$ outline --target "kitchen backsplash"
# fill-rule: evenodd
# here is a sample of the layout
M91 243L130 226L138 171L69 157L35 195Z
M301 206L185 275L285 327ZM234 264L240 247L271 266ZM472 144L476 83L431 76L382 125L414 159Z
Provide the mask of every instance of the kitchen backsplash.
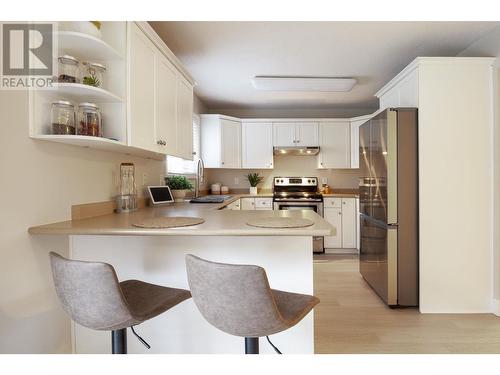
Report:
M359 169L347 169L329 170L317 169L317 158L306 156L274 156L274 163L275 168L271 170L253 170L231 169L207 169L205 175L208 184L219 182L231 188L248 188L249 184L244 176L251 171L257 172L264 177L264 181L258 187L272 189L273 177L278 176L315 176L319 178L320 185L324 176L328 179L328 185L333 188L342 189L355 189L358 185Z

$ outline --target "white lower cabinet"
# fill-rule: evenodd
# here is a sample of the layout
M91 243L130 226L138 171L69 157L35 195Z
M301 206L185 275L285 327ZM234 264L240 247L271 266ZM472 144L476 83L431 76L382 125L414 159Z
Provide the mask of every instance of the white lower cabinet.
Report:
M231 210L240 210L241 208L241 202L239 199L231 203L224 207L224 209Z
M273 203L272 198L255 198L255 209L258 210L273 210Z
M342 208L324 208L324 219L334 227L336 228L336 235L332 236L324 236L324 248L342 248Z
M336 235L332 236L325 236L324 241L324 247L327 249L357 249L357 225L357 209L356 198L324 198L324 219L336 228Z
M342 199L342 248L348 248L352 249L357 248L357 220L356 203L356 199L352 198L347 199Z
M272 210L273 208L272 198L241 198L241 210Z

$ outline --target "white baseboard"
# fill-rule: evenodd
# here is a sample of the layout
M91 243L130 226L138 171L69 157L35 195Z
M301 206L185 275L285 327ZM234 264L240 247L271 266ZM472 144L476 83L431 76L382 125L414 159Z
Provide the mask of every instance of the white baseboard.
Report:
M500 300L498 299L492 299L492 310L491 312L497 316L500 316Z
M328 254L358 254L358 250L357 249L353 249L335 248L325 248L325 253Z

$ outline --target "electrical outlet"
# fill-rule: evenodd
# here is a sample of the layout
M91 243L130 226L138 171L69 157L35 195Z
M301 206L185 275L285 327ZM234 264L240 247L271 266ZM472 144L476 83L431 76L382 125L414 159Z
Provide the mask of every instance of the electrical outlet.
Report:
M165 176L161 174L160 173L159 184L161 186L163 186L165 183Z
M240 181L239 177L234 177L234 183L235 185L239 185Z
M143 188L147 186L148 177L147 173L143 173L142 178L142 186Z
M321 180L322 184L328 184L328 178L326 177L322 177Z

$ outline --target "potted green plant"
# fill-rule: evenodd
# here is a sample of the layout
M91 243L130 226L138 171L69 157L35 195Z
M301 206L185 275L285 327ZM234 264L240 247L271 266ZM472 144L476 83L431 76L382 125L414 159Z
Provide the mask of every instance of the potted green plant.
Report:
M170 187L175 202L183 202L186 196L186 192L192 190L193 186L191 182L184 176L170 176L165 178L166 185Z
M253 195L257 195L257 185L263 181L264 179L265 178L261 176L260 177L258 173L250 173L246 175L246 178L250 184L250 194Z

